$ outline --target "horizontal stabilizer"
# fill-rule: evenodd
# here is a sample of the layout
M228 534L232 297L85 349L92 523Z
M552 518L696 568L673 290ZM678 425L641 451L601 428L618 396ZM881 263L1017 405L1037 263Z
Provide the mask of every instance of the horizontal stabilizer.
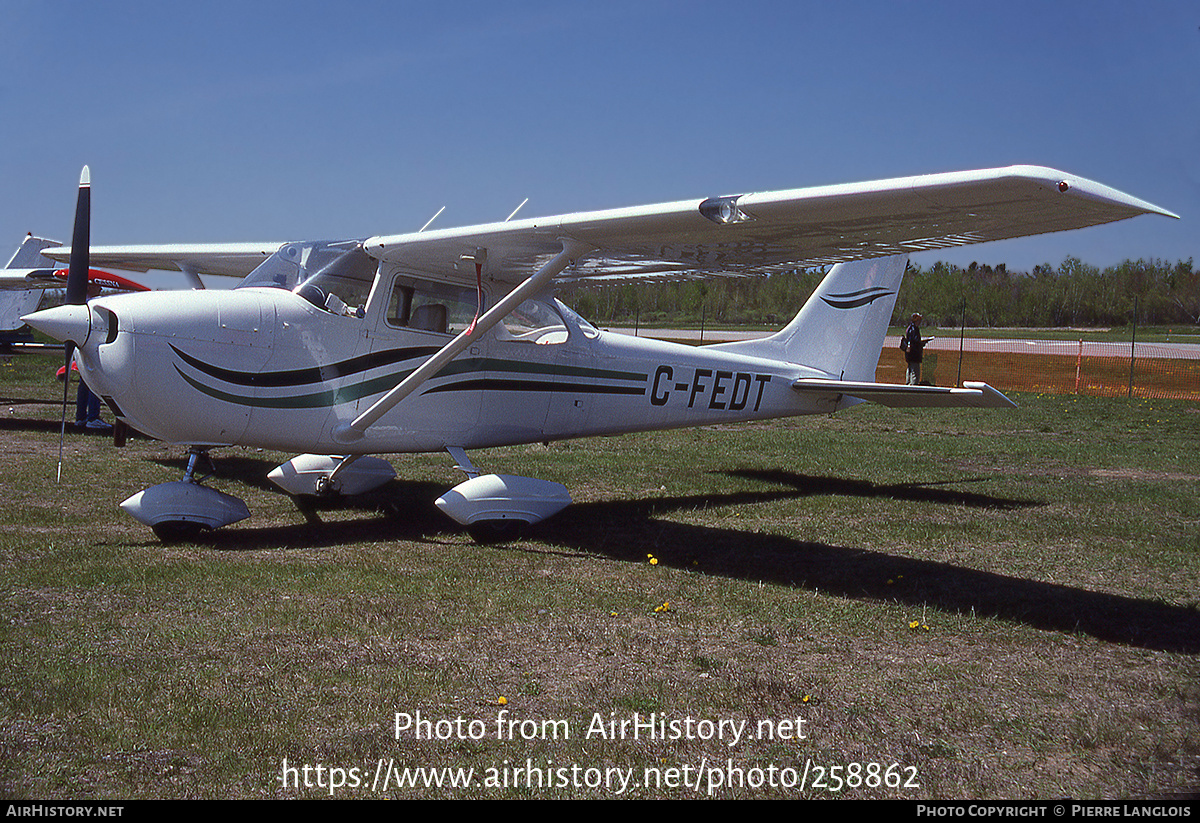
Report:
M965 382L962 389L932 386L915 386L811 378L794 380L792 387L796 391L818 394L837 393L891 407L905 408L938 407L1014 408L1016 404L988 384L980 382Z

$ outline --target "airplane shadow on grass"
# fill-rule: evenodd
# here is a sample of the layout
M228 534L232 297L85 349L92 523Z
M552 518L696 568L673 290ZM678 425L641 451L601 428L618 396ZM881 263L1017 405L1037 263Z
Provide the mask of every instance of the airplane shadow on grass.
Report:
M61 433L64 420L66 424L66 433L92 438L113 438L112 430L92 430L80 429L74 425L76 404L73 396L67 405L65 418L60 416L49 418L21 417L15 416L15 407L28 407L37 406L52 407L57 416L62 407L61 401L53 400L25 400L0 398L0 409L7 403L14 416L0 418L0 431L38 432L56 434ZM150 439L136 430L126 429L126 439ZM22 412L32 412L32 409L22 408Z
M772 484L775 488L633 500L615 500L574 504L552 518L529 528L523 537L562 551L640 563L651 553L663 564L704 574L770 582L848 598L890 602L1001 619L1056 632L1081 632L1105 641L1155 650L1192 654L1200 653L1200 610L1011 576L865 549L805 541L774 534L680 523L660 518L666 513L748 505L823 495L905 500L996 510L1016 510L1042 505L1039 501L1002 498L945 488L946 483L873 484L867 481L801 475L785 471L739 470L727 474ZM373 492L353 498L296 501L306 523L287 526L251 528L237 526L207 534L199 542L224 550L247 551L293 547L317 548L372 541L442 542L462 532L431 502L446 489L440 483L394 481ZM261 461L247 458L235 471L245 481L271 488ZM364 520L322 522L321 515L334 509L376 514ZM231 473L222 459L223 476Z
M0 417L0 431L14 431L39 432L57 434L62 430L62 420L57 414L62 407L61 400L37 400L14 398L0 398L0 407L7 406L10 412L9 416ZM21 416L15 416L19 407L21 414L36 413L33 407L41 407L52 408L56 415L53 419ZM67 407L67 432L75 432L72 424L74 420L75 404L73 396Z
M655 513L821 495L844 495L931 502L1011 511L1041 504L1033 501L1013 500L938 488L933 484L874 485L870 482L800 475L778 471L731 472L741 477L760 478L792 487L790 492L752 492L640 501L616 501L576 505L534 528L530 536L585 551L642 563L650 552L662 563L707 574L766 581L851 598L903 603L1018 622L1046 631L1082 632L1105 641L1151 649L1192 654L1200 652L1200 610L1099 592L863 549L804 541L779 535L691 525L656 519Z

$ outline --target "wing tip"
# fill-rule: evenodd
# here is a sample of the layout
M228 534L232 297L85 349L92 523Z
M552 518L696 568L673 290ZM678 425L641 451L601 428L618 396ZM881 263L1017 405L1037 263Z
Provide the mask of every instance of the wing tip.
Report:
M981 392L981 402L980 407L991 408L1018 408L1018 405L1005 395L985 382L971 381L963 381L964 388Z
M1093 180L1048 167L1029 165L1015 165L996 171L1007 172L1014 176L1035 181L1056 189L1063 194L1068 194L1123 207L1140 214L1155 214L1174 219L1181 219L1178 214L1154 204Z

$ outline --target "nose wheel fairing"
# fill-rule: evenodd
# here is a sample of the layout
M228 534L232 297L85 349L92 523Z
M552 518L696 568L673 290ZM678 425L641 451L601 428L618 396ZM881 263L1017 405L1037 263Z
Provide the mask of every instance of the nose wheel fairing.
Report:
M176 542L195 538L202 532L241 521L251 514L242 499L199 485L202 479L196 479L196 470L201 457L212 464L206 449L193 447L189 451L189 459L183 480L160 484L143 490L131 496L120 504L121 508L140 522L150 527L163 542Z
M157 485L138 492L120 504L121 508L140 522L151 527L157 536L165 542L174 542L193 538L202 532L234 523L249 517L250 513L244 502L240 499L186 480L180 480Z

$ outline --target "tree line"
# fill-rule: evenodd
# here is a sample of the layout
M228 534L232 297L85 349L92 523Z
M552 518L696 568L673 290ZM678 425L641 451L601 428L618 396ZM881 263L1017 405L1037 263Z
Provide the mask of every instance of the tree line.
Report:
M972 263L966 269L939 261L926 269L910 262L897 299L891 324L904 326L912 312L922 312L928 325L984 327L1118 327L1128 325L1200 326L1200 274L1191 260L1172 262L1157 259L1129 261L1102 270L1070 256L1058 266L1038 265L1030 272L1008 270L1004 263L996 266ZM799 269L774 275L656 283L652 281L611 286L577 286L563 292L562 299L582 315L600 325L778 325L790 319L822 280L825 269Z

